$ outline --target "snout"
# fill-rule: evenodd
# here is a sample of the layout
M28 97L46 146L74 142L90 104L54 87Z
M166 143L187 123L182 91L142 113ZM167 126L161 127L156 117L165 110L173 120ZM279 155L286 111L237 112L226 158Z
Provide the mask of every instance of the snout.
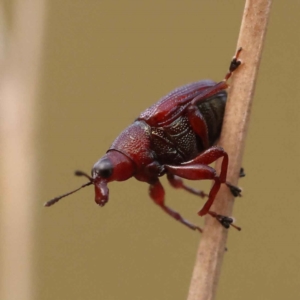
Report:
M109 198L109 190L107 186L107 183L102 181L103 182L95 183L95 201L98 205L102 207L108 202Z

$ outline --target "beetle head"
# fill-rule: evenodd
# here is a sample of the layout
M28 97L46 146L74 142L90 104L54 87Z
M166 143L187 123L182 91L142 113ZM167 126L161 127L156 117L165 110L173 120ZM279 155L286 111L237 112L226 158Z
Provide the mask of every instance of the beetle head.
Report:
M107 183L111 176L113 172L114 167L112 163L109 159L105 156L102 158L96 163L92 169L92 177L95 188L95 201L98 205L103 206L106 204L109 198L109 190L107 186Z
M89 182L85 183L80 187L72 191L62 195L54 198L46 202L44 206L50 206L54 204L63 198L69 195L74 193L84 187L93 184L95 187L95 202L100 206L104 206L107 202L109 198L109 190L106 183L113 181L123 181L128 179L133 176L135 167L133 161L126 156L122 153L115 150L110 150L96 163L92 169L92 176L90 176L84 172L80 171L76 171L75 174L77 176L83 176L89 179Z
M123 181L129 179L133 175L134 171L134 165L132 161L126 156L122 153L115 150L109 150L100 160L96 162L92 170L92 174L93 182L95 186L95 201L99 206L104 206L108 200L109 191L107 187L107 183L111 181Z

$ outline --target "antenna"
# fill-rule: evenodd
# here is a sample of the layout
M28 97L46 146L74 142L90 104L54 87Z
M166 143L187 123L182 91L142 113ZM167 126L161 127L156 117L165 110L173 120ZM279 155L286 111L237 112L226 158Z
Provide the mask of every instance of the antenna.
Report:
M76 170L78 171L75 171L75 175L78 176L82 176L87 177L90 181L84 184L78 188L74 190L59 196L52 199L48 201L43 205L46 207L47 207L51 206L56 203L63 198L72 194L87 186L94 184L94 179L84 172L80 171Z

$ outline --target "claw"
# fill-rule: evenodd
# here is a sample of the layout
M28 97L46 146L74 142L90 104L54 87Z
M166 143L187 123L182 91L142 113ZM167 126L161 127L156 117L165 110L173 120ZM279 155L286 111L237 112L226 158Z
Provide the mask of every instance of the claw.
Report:
M229 217L225 216L220 216L222 215L218 216L217 220L221 223L221 225L227 229L229 229L230 225L233 223L233 219Z
M234 197L239 197L243 196L241 194L242 190L238 187L234 186L229 183L226 183L226 184L230 190Z
M209 211L209 214L213 217L217 219L224 228L229 229L230 225L231 226L240 231L242 229L234 224L233 225L234 219L231 217L225 216L214 213L216 212Z
M246 176L246 174L244 172L244 168L241 168L240 170L239 177L241 178Z

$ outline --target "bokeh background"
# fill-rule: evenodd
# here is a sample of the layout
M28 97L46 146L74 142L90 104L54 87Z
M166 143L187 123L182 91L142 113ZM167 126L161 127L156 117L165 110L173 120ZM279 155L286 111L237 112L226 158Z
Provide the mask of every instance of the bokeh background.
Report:
M86 188L50 208L42 207L45 201L79 186L85 181L72 175L75 168L89 172L95 162L102 156L119 133L145 109L171 90L181 85L206 78L221 80L227 70L229 62L235 50L244 3L238 0L226 1L138 1L52 0L47 2L43 54L37 112L38 122L36 144L38 168L37 197L34 204L33 251L32 255L34 299L110 300L121 299L186 299L200 236L171 219L156 207L148 197L148 186L134 179L110 184L110 202L102 209L94 203L94 188ZM243 165L247 176L240 181L244 196L236 201L234 215L243 230L239 232L231 230L216 299L300 299L300 236L299 232L300 190L299 154L300 94L299 80L300 76L299 1L287 0L273 3L256 89ZM173 190L164 178L167 204L198 225L204 222L196 214L204 201L182 191ZM211 183L193 182L191 186L209 189ZM8 0L5 5L7 16L11 14Z

